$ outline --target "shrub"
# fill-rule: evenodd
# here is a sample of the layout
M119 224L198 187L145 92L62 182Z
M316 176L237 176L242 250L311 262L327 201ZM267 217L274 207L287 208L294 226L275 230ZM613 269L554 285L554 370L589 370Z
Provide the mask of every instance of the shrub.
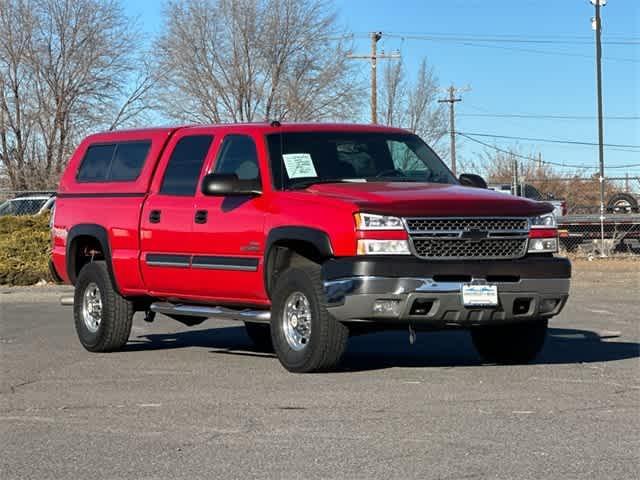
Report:
M51 279L48 266L50 251L50 240L49 215L40 215L36 216L8 216L0 217L0 284L19 285L29 285L34 284L43 279L47 280Z

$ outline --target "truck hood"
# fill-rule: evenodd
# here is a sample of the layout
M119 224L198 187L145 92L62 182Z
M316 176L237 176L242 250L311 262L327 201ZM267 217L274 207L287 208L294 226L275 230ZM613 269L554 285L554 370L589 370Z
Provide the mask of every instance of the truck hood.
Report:
M391 182L364 182L362 183L332 183L312 185L306 191L322 196L327 196L356 204L361 211L399 216L533 216L551 212L554 208L548 203L531 200L485 189L466 187L458 185L423 183Z

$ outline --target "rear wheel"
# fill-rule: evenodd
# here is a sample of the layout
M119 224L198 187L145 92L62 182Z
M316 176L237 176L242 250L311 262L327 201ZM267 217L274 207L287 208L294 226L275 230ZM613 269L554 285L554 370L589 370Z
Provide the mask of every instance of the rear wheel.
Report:
M638 212L638 201L635 196L628 193L621 192L613 195L609 200L607 204L607 212L611 213L622 214L628 214Z
M273 352L273 347L271 337L270 324L251 322L245 322L246 333L258 351L269 352Z
M271 334L274 349L282 365L291 372L304 373L331 369L337 366L346 348L349 333L347 327L331 316L326 308L319 265L310 264L301 267L289 268L278 277L274 290L272 301Z
M80 341L84 348L93 352L104 352L118 350L126 344L129 337L134 312L133 303L120 296L113 286L106 265L105 261L94 261L83 266L76 281L74 299L74 323Z
M535 359L543 347L546 337L548 325L548 320L539 319L531 322L503 325L492 325L476 327L471 330L473 344L480 355L486 362L501 364L518 364L529 363Z

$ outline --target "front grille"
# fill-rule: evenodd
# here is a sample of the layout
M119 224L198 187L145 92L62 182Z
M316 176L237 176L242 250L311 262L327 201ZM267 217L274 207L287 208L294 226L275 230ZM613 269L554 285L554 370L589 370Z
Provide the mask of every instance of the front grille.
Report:
M486 239L477 242L459 239L421 238L415 238L413 242L415 253L418 257L433 259L463 259L467 258L482 259L501 259L518 258L524 256L526 252L527 239Z
M527 251L528 234L530 227L528 218L509 217L505 218L477 217L467 218L409 218L404 220L410 236L410 243L414 254L420 258L431 259L511 259L523 257Z
M527 218L410 218L406 220L407 227L410 233L433 232L453 232L473 230L492 231L496 232L517 231L527 231L529 228L529 222Z

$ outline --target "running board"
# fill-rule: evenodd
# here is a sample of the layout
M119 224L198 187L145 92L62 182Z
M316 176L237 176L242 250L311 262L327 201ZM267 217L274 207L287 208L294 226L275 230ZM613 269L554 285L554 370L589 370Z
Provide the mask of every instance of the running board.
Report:
M270 320L270 310L233 309L224 307L197 305L181 304L177 304L166 302L156 302L151 304L150 310L154 312L169 315L180 315L213 318L240 321L247 321L259 323L268 323Z

